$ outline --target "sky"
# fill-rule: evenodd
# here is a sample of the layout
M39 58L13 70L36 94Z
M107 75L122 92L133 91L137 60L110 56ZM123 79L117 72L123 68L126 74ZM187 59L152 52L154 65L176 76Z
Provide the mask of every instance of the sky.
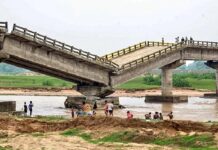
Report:
M163 36L165 41L174 42L176 37L189 36L188 37L192 36L195 40L218 41L218 18L218 0L0 0L0 21L8 21L11 29L13 24L14 23L47 36L74 46L98 55L103 55L129 46L144 41L160 41Z

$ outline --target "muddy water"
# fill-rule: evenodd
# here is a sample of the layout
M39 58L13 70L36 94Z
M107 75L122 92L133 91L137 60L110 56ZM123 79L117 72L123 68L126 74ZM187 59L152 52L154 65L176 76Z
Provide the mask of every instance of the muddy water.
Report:
M144 98L130 97L120 97L120 104L126 106L126 108L121 110L115 110L115 116L126 117L126 111L129 110L133 113L135 118L144 118L144 114L150 112L154 113L155 111L162 112L166 120L167 119L166 115L171 111L174 113L175 119L182 120L206 121L210 120L213 121L218 121L218 100L214 99L210 99L195 97L190 97L187 103L145 103ZM25 102L29 103L30 99L34 103L34 107L33 111L34 115L61 115L70 116L70 110L64 108L64 102L67 97L61 96L0 96L0 101L4 101L11 100L16 101L17 105L16 108L18 111L23 109L23 103Z

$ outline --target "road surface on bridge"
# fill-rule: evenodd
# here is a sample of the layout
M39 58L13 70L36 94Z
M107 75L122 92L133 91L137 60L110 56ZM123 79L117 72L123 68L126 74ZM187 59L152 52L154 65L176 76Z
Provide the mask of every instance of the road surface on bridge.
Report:
M125 55L123 55L119 57L112 59L112 63L113 62L117 64L121 67L122 65L135 60L145 56L149 55L158 51L167 47L168 46L153 46L151 47L145 47L139 50L129 53Z

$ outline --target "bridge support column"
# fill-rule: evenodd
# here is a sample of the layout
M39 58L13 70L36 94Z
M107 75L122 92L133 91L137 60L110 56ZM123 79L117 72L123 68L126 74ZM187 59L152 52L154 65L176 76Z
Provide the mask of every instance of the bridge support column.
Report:
M174 69L186 63L185 62L184 60L180 60L178 61L177 61L168 65L165 66L161 68L162 70L162 83L161 88L162 92L162 96L172 96L173 80L173 69Z
M207 61L205 64L209 67L210 67L216 70L215 74L216 80L216 91L215 96L218 96L218 62L216 61ZM211 96L215 94L213 94L205 94L205 96Z
M184 64L185 62L182 60L180 60L165 66L161 68L162 70L162 80L161 91L161 95L150 96L146 96L145 99L146 102L187 102L188 98L187 96L176 96L172 94L173 82L173 69L174 69Z
M167 68L163 67L165 68L162 68L162 84L161 86L162 96L171 96L172 94L172 86L173 88L172 79L172 73L173 69L169 68L165 67Z

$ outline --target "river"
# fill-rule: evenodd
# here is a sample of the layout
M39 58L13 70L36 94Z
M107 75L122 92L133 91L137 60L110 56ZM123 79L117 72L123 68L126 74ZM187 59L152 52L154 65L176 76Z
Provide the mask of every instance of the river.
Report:
M171 111L173 111L175 120L182 120L205 121L218 121L218 103L216 99L211 98L189 97L188 102L186 103L144 103L144 97L138 98L140 97L119 97L120 104L125 106L127 108L120 110L115 110L115 116L122 117L126 117L126 111L129 110L134 114L134 118L144 118L144 114L150 112L154 113L155 111L162 112L165 118L167 119L166 115ZM33 114L36 115L57 115L70 116L70 110L64 108L64 102L66 98L65 96L24 96L4 95L0 95L0 101L16 101L16 110L19 111L23 109L23 103L25 102L29 103L29 101L33 101L34 105Z

